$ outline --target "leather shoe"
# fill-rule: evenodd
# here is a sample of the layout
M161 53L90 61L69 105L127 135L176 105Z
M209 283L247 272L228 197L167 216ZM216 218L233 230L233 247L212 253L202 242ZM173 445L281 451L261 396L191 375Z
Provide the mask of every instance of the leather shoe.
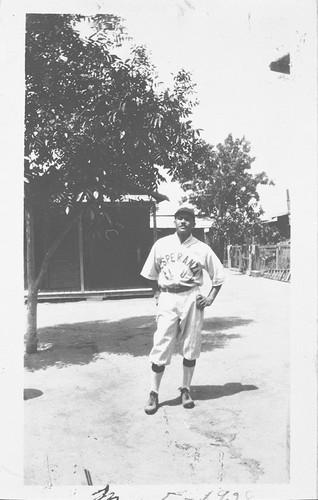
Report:
M155 391L151 391L150 394L148 402L144 409L146 413L150 415L156 413L156 412L158 408L158 395Z
M181 401L184 408L189 409L194 407L195 405L193 400L191 397L190 392L188 388L180 388L181 394Z

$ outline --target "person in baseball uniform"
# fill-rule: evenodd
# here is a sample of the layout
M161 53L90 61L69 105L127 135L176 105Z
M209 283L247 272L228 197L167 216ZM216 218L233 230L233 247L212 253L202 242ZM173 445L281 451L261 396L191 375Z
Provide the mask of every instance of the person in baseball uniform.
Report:
M179 353L183 356L183 378L180 390L181 402L185 408L194 408L194 403L190 394L190 387L196 363L201 351L201 332L204 312L204 308L211 305L215 299L225 279L223 266L216 255L208 245L200 241L192 235L192 231L195 226L195 214L192 208L182 206L175 213L175 221L176 232L172 235L161 238L154 244L145 263L141 272L142 276L152 281L158 306L157 317L157 329L154 334L153 348L150 353L151 369L151 389L148 403L145 408L146 414L154 414L158 408L158 398L160 383L166 366L170 363L177 344ZM211 290L207 296L203 296L200 292L200 287L203 283L203 268L209 274L212 284Z

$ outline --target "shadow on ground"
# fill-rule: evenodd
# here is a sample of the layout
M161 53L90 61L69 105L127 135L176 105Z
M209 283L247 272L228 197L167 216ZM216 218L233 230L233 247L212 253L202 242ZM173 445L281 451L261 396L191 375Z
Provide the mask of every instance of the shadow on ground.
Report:
M244 391L258 390L258 387L254 385L243 385L240 383L228 383L222 386L216 385L195 385L191 387L191 395L194 401L197 400L208 400L221 398L227 396L231 396ZM180 396L170 400L164 401L159 404L159 407L164 406L176 406L181 404Z
M37 389L27 388L25 388L24 391L24 400L26 400L36 398L44 394L43 393L43 392Z
M25 367L30 370L44 369L50 366L60 367L77 364L87 364L97 359L99 353L128 354L134 356L147 356L151 350L153 334L156 327L155 316L140 316L111 322L107 321L99 321L57 325L52 327L39 328L38 333L39 345L46 347L34 354L25 356ZM202 352L211 351L217 348L223 348L229 340L240 338L239 334L234 334L223 333L224 331L239 327L243 327L254 321L249 319L243 319L236 317L229 317L220 319L208 319L204 322L202 340Z

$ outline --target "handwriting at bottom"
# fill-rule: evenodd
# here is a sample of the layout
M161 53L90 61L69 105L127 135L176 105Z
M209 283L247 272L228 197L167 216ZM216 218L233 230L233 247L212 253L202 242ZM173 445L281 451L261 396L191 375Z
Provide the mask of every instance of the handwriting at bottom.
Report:
M92 494L93 496L97 495L101 495L97 497L94 497L94 500L103 500L101 499L110 500L119 500L119 497L113 492L109 492L109 485L106 486L106 487Z
M221 489L217 491L211 491L206 494L201 500L253 500L253 494L249 491L244 492L244 494L236 492L232 492L229 490ZM119 496L114 493L109 491L109 484L105 487L93 493L94 500L119 500ZM171 494L176 495L176 493L169 492L168 495L169 497ZM194 500L187 497L183 500Z
M213 491L215 490L210 491L203 496L200 500L252 500L255 498L250 491L245 491L244 493L240 492L233 492L229 490L221 489L217 491ZM162 500L170 498L170 495L174 495L181 496L183 493L175 493L169 492L167 496ZM187 496L183 496L180 500L198 500Z

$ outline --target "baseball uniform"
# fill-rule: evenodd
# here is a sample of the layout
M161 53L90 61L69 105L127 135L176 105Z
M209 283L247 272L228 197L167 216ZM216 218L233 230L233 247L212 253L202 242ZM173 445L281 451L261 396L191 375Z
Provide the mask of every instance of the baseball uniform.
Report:
M166 365L170 363L176 344L178 344L178 352L186 359L193 360L199 358L201 347L201 331L203 319L203 310L198 309L196 305L196 298L200 291L199 287L203 284L203 269L206 270L212 282L212 286L222 285L225 279L223 266L211 248L191 235L182 243L176 233L159 239L153 246L141 272L142 276L150 280L157 280L161 292L158 303L157 324L157 329L154 335L154 345L150 355L150 361L158 365Z

